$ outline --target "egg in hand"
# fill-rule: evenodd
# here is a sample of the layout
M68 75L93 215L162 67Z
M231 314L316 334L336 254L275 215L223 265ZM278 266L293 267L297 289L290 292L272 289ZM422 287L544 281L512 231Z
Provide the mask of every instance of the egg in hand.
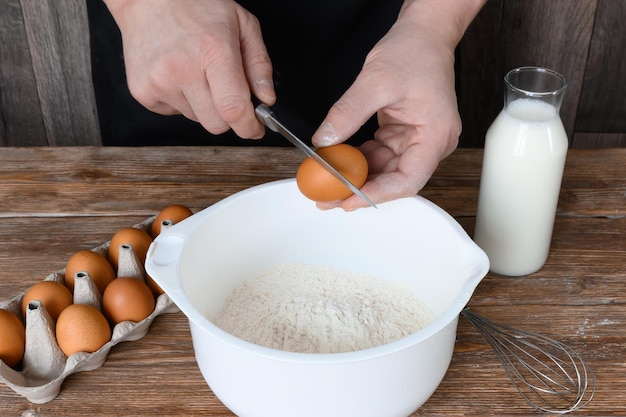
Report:
M296 175L296 182L299 189L304 196L316 202L328 202L342 200L350 196L353 192L313 159L308 157L301 164ZM357 148L347 144L339 144L318 149L317 153L358 188L362 187L368 177L368 164L366 158Z

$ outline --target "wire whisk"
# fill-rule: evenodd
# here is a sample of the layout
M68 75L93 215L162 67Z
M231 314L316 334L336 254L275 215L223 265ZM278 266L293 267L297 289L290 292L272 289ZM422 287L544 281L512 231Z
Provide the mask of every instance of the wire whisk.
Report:
M540 411L556 414L565 414L579 409L590 403L595 391L595 377L591 369L573 349L555 339L538 334L513 328L493 322L466 307L461 313L482 335L493 348L509 377L522 396L531 406Z

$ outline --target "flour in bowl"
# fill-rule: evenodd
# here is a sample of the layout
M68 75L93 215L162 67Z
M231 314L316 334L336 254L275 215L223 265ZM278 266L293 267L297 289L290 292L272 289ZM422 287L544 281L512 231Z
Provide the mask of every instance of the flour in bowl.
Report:
M369 275L344 271L321 265L310 265L295 263L277 264L258 276L250 279L234 289L223 308L213 321L220 328L244 340L270 348L303 353L336 353L360 350L392 342L417 331L432 321L433 312L419 300L409 288L397 283L373 277Z

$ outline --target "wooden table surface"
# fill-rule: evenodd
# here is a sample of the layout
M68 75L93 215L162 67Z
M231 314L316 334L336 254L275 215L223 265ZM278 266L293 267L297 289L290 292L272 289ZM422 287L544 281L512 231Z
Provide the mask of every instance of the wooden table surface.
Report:
M141 222L169 203L185 204L196 212L229 195L257 184L293 176L302 158L296 149L247 147L153 148L4 148L0 150L0 300L8 300L52 272L60 270L76 250L92 248L110 239L117 229ZM626 149L569 151L549 260L542 270L525 278L505 278L490 274L481 283L469 304L477 311L493 320L555 337L576 349L592 366L598 380L594 401L573 415L626 416L626 230ZM195 363L187 321L181 312L159 316L144 339L115 345L101 369L75 374L66 379L58 398L44 405L32 404L0 383L0 416L232 416L207 387ZM448 373L432 398L412 416L471 416L536 415L515 391L491 349L467 322L460 320L457 344ZM421 194L451 213L471 233L473 227L482 155L482 150L459 149L443 163Z

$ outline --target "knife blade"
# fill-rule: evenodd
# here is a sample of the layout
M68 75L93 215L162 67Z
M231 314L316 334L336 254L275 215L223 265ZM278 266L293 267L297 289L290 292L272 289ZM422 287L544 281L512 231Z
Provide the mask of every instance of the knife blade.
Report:
M354 194L358 196L366 202L372 207L376 208L376 205L348 179L317 153L285 127L282 123L278 121L269 107L264 104L258 104L255 108L255 112L260 121L271 130L280 134L288 140L306 155L311 158L319 164L334 177L351 190Z

